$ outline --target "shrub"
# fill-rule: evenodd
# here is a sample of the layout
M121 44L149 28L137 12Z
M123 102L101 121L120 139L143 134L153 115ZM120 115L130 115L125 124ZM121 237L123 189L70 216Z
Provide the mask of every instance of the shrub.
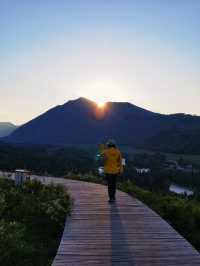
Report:
M30 266L35 265L39 266L50 265L56 253L64 227L66 217L70 212L71 204L69 195L63 187L59 185L44 185L37 181L28 181L21 187L15 187L12 181L0 179L0 248L1 252L0 261L0 265L9 266Z

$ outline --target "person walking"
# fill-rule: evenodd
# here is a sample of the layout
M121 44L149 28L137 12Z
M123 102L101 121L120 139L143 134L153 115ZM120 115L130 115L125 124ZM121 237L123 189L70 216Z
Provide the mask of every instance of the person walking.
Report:
M117 147L114 140L109 140L106 145L106 147L103 152L104 164L104 171L106 176L108 188L109 203L111 203L115 202L116 187L117 179L118 175L122 173L123 171L122 160L122 156L120 151Z

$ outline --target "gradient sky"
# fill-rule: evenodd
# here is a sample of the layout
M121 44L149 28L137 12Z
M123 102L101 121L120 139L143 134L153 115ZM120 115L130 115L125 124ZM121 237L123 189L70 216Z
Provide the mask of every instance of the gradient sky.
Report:
M145 108L162 113L169 113L182 112L200 115L200 14L200 0L78 0L0 0L0 121L9 121L19 124L23 123L42 113L51 107L81 96L97 101L128 101Z

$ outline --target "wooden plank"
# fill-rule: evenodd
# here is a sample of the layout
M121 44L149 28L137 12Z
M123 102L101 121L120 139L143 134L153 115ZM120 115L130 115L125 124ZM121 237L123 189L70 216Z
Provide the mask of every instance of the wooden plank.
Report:
M200 256L198 252L164 220L153 211L136 199L131 197L125 193L118 191L116 204L110 205L107 201L107 188L101 185L77 181L58 178L35 177L47 183L63 184L68 188L74 201L74 207L71 217L67 220L63 234L57 254L52 265L55 266L104 266L164 266L200 266Z

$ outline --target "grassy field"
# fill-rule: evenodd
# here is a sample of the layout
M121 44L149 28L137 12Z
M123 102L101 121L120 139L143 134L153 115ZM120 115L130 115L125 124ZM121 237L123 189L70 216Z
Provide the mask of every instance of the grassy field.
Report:
M168 159L173 160L177 160L181 157L186 161L199 167L200 167L200 155L191 155L179 154L175 154L165 153L165 155L166 155Z

